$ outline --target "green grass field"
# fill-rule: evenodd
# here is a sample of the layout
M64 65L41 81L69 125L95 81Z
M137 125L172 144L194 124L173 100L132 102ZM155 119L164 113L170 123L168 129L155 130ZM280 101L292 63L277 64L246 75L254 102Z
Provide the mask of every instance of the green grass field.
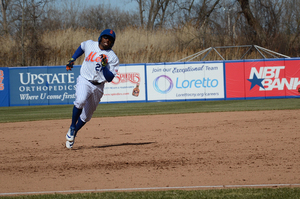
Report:
M300 109L300 99L294 98L289 99L248 100L216 101L202 101L180 102L131 103L113 104L100 104L95 112L94 117L110 117L125 116L144 115L169 114L210 112L251 111L273 110ZM26 198L31 199L35 198L50 199L59 198L63 199L74 198L102 198L106 199L119 198L156 198L170 198L174 199L189 198L216 198L257 199L264 199L268 198L277 199L291 199L300 198L300 188L274 187L272 188L251 188L221 189L199 190L184 191L180 190L158 191L117 192L93 193L69 194L30 195L10 196L1 196L0 190L0 198ZM46 106L0 107L0 123L11 122L18 122L43 120L66 119L71 119L72 109L73 105L59 105L55 106Z
M251 111L268 110L300 109L300 99L296 98L289 98L291 99L246 100L211 101L167 102L137 103L128 103L100 104L95 112L93 117L111 117L124 116L145 115L168 114L190 113L209 112ZM38 120L71 119L72 109L73 105L52 105L50 106L33 106L11 107L0 107L0 123L7 122L34 121Z
M193 190L189 191L175 190L168 191L134 192L115 192L93 193L71 194L61 194L41 195L19 196L2 197L0 198L35 199L90 199L94 198L99 199L296 199L300 197L300 188L259 188L255 189L243 188L241 189L225 189L203 190Z

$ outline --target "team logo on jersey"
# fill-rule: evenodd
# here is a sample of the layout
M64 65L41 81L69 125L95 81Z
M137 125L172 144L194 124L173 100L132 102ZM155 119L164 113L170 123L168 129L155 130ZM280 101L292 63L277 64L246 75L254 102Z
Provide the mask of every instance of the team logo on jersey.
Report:
M87 61L94 62L101 62L101 59L99 55L99 57L95 57L97 53L98 52L92 52L86 57L85 61L89 62ZM107 58L108 60L108 55Z
M251 83L250 90L251 90L256 86L258 86L260 91L264 90L265 91L270 91L274 89L283 90L284 90L285 85L288 90L295 90L300 84L299 78L297 77L292 77L288 79L284 77L284 72L285 66L268 66L264 67L260 67L258 72L257 68L253 67L251 69L249 79L246 79Z

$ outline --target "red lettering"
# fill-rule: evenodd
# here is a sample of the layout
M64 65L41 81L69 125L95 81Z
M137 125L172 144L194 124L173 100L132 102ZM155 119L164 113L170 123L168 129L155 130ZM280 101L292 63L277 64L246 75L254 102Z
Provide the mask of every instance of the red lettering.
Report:
M125 73L126 74L122 74L120 75L121 83L123 83L127 82L127 74Z
M0 90L4 90L4 84L2 83L4 78L4 75L3 70L0 70Z
M97 62L101 62L101 58L99 57L98 57L94 60Z
M96 54L97 53L91 52L85 60L85 61L89 61L93 62L96 60L93 60L93 59Z
M99 57L94 58L97 53L95 52L91 52L85 60L86 61L97 62L101 62L101 58Z
M113 80L112 83L115 84L130 82L135 83L133 84L139 83L141 79L140 78L140 74L138 73L121 73L123 74L118 73L117 74Z
M120 77L118 72L117 75L116 75L111 83L115 84L119 84L120 82Z

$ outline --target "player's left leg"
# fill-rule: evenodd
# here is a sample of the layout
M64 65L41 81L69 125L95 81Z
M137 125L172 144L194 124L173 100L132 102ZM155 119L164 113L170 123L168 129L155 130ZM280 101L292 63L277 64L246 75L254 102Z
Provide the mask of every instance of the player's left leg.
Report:
M92 116L98 105L100 101L99 99L101 99L94 96L92 96L88 99L88 103L85 105L81 114L80 117L81 120L87 122L91 120Z
M76 125L76 134L87 122L91 120L92 116L98 105L103 95L102 90L103 92L103 86L99 85L101 86L95 86L95 89L93 94L88 98L86 103L84 107Z

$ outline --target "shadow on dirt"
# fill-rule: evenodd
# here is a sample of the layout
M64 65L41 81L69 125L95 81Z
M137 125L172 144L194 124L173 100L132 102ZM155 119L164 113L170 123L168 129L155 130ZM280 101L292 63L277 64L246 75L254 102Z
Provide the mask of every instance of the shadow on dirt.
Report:
M85 146L81 146L74 150L88 149L103 148L115 147L124 146L134 146L147 145L152 144L157 142L141 142L139 143L128 143L112 144L108 145L94 146L88 146L90 147Z

